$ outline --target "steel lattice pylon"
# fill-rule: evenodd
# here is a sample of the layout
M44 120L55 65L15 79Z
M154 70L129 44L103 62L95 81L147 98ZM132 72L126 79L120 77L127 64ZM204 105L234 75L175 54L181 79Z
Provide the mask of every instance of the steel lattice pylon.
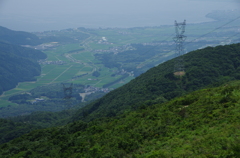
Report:
M184 72L184 60L182 56L184 53L184 48L183 44L186 39L186 37L187 36L183 35L185 31L186 20L183 21L185 22L179 23L178 24L176 20L175 23L175 27L176 35L173 39L176 44L176 48L175 53L176 55L174 69L174 73L177 72Z

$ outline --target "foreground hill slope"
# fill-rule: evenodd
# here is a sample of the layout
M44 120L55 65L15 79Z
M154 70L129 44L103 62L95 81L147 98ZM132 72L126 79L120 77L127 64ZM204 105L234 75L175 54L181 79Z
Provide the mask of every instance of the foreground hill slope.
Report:
M239 77L238 68L240 64L239 55L239 43L227 46L221 46L214 48L209 47L205 49L192 52L184 56L186 71L186 75L181 78L175 78L172 72L174 60L172 60L164 63L148 71L126 85L109 93L104 97L78 111L71 120L77 120L81 119L85 121L88 121L107 116L113 116L121 114L125 112L138 109L140 107L165 102L173 98L207 86L217 82L218 84L223 83L229 80L238 79ZM26 124L37 124L41 126L47 123L47 127L53 126L57 125L53 122L58 122L58 119L65 115L58 116L52 115L38 114L38 115L33 114L29 117L13 119ZM7 137L3 142L9 141L11 137ZM71 115L67 115L67 120L64 120L66 123L70 116ZM12 132L17 132L13 128ZM49 120L46 123L45 120ZM29 131L27 126L27 131Z
M28 81L32 81L36 79L33 77L40 75L41 71L41 67L40 66L36 61L40 59L44 59L48 56L40 51L15 45L2 42L0 42L0 83L2 83L0 86L0 94L1 96L2 92L10 89L15 87L18 83L19 82Z
M183 56L184 60L186 74L180 78L173 75L174 59L170 60L160 65L149 70L145 73L136 78L129 83L109 93L100 99L82 109L79 110L73 118L73 120L77 120L81 119L87 121L102 117L116 116L123 113L127 110L134 110L140 105L139 103L149 100L149 104L156 103L162 103L175 97L180 96L192 91L217 83L219 84L229 80L240 79L240 44L233 44L224 46L210 47L200 50L193 51Z
M104 118L88 123L78 121L65 126L35 131L0 146L0 156L3 157L90 157L98 158L117 157L197 157L240 157L240 147L239 143L240 139L239 121L240 115L240 102L239 98L240 92L240 81L235 81L216 88L212 88L200 90L179 98L174 99L166 103L151 105L151 106L142 104L141 108L135 111L126 113L115 118Z
M24 134L29 133L29 132L34 130L42 128L40 126L32 125L29 124L16 122L4 119L0 119L0 144L6 143L7 142L15 138L19 137Z

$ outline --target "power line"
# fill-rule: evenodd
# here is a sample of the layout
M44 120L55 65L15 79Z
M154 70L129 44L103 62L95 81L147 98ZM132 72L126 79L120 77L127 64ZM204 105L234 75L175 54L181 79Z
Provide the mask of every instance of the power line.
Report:
M230 37L229 37L223 41L220 42L222 42L226 41L238 35L239 33L240 35L240 32L239 32L235 34Z
M217 27L209 32L198 37L194 39L189 42L187 42L184 46L188 45L188 44L192 43L196 40L208 35L209 34L210 34L215 31L220 29L229 24L239 19L240 19L240 16L236 18L232 20L231 20L228 22L218 27ZM147 53L156 48L161 45L160 44L159 42L159 44L150 49L145 52L146 53ZM167 40L171 38L171 36L172 38L174 34L172 34L164 40L163 41L163 42L167 42ZM173 49L171 50L170 51L170 52L175 50ZM168 45L170 46L174 45L172 44ZM235 35L234 35L235 37L238 33Z
M184 45L187 45L191 43L196 40L208 35L209 34L210 34L215 31L222 28L227 25L237 20L238 19L240 19L240 16L224 24L219 27L218 27L207 33L200 36L201 37L196 38L189 42L186 42L188 43Z
M173 39L176 45L176 48L175 53L177 57L178 55L178 58L176 58L174 68L174 73L177 73L175 74L182 72L184 72L184 63L183 65L184 61L182 56L184 53L184 48L183 44L186 39L186 37L187 36L183 35L185 31L186 20L183 20L185 21L181 23L177 23L177 21L175 21L175 27L176 35Z
M156 48L161 44L157 44L157 45L146 51L145 53L147 53ZM164 40L161 42L165 42L173 36L175 34L172 34ZM173 45L172 43L170 46Z

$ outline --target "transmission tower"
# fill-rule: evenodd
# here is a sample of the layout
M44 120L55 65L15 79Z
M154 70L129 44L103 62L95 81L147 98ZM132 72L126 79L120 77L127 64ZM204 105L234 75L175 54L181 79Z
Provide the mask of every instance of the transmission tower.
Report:
M176 58L175 57L174 74L176 75L183 75L185 74L184 69L184 60L182 56L184 53L184 48L183 44L186 39L186 37L187 36L183 35L185 31L186 20L183 21L185 22L179 23L178 24L176 20L175 23L175 27L176 35L173 39L176 44L176 48L175 52Z
M71 85L68 87L66 87L62 82L63 86L64 94L64 99L71 99L72 95L72 82Z

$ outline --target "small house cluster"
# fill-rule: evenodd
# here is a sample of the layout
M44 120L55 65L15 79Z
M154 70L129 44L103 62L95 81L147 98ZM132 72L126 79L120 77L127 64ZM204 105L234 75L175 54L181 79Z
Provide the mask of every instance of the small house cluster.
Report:
M102 92L107 93L111 91L112 90L114 89L110 88L101 88L90 86L86 86L84 90L86 94L87 93L92 92L90 93Z
M38 63L42 65L62 65L66 63L67 62L59 60L57 61L51 61L43 60L39 60Z
M44 101L46 101L42 98L35 98L35 100L31 102L33 104Z

